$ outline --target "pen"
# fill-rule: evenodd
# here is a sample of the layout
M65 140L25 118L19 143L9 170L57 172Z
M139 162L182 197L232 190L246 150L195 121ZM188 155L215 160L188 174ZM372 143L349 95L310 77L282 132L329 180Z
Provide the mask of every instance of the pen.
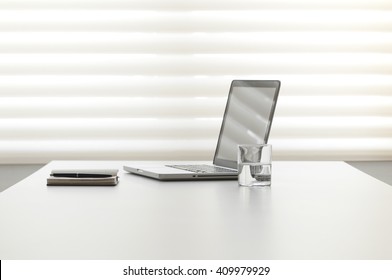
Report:
M108 178L113 176L109 174L97 174L79 173L52 173L51 176L55 177L59 177L76 178Z

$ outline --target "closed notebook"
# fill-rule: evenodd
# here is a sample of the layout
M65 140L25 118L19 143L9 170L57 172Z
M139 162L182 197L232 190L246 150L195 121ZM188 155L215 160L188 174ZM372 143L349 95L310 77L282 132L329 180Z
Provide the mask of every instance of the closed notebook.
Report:
M79 169L77 170L53 170L50 175L47 179L47 185L50 186L114 186L118 184L118 169Z

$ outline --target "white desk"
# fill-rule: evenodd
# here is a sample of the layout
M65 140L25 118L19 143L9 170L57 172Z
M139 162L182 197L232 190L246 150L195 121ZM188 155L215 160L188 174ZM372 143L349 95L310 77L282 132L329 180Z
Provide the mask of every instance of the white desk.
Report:
M76 162L57 161L49 164L29 177L0 194L0 259L392 259L392 187L373 178L342 162L274 162L272 187L263 189L239 188L236 181L162 182L124 173L121 168L125 162ZM120 184L115 187L46 187L46 177L53 168L120 168Z

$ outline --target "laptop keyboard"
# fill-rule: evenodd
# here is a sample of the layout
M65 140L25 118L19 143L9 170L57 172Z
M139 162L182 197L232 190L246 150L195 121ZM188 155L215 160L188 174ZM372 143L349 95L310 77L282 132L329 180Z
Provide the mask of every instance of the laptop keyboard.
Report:
M196 173L210 174L223 173L227 174L228 173L233 174L237 174L237 171L235 170L222 167L220 167L209 165L167 165L165 166L183 170L184 170Z

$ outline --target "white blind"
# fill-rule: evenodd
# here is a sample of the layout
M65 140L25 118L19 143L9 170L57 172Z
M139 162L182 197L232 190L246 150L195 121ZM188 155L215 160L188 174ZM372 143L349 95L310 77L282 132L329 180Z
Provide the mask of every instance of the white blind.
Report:
M276 159L331 159L354 160L392 159L392 2L384 0L282 0L278 1L256 0L143 0L1 0L0 5L0 163L42 163L56 159L211 159L214 151L228 91L231 79L280 79L282 86L270 138Z

